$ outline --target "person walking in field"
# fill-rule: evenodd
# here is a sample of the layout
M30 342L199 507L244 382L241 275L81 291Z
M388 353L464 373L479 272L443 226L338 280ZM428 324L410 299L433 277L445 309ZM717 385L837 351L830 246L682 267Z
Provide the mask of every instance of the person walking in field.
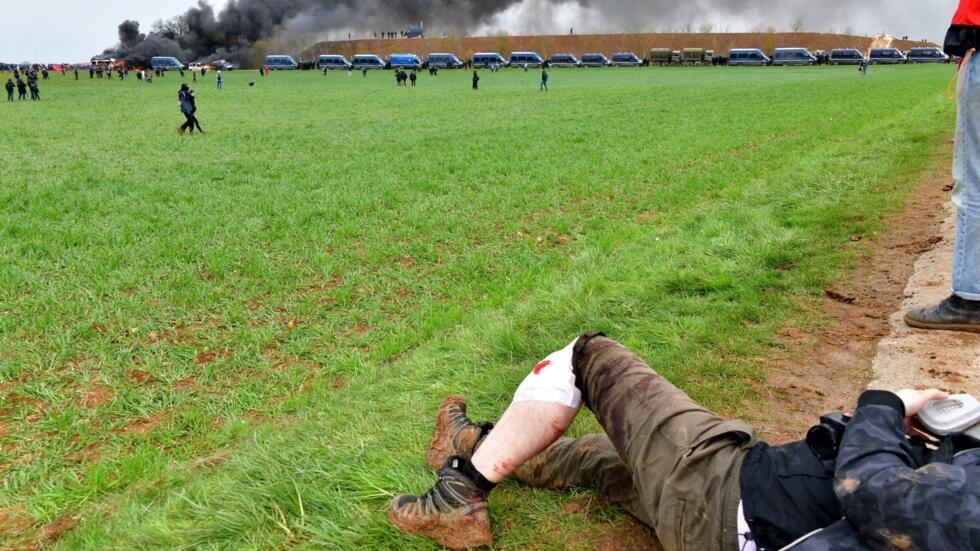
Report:
M541 76L540 91L548 91L548 80L549 76L545 68L542 67L541 72Z
M26 100L27 87L26 83L22 79L18 77L16 80L16 85L18 92L18 100Z
M216 79L217 89L221 90L223 82L222 77L222 71L219 69L216 74Z
M14 92L15 86L12 79L8 79L5 85L5 88L7 93L7 97L8 101L14 101Z
M178 102L182 113L185 117L185 121L178 129L178 133L182 135L187 130L193 133L195 126L200 130L200 126L195 116L196 107L192 92L188 85L186 83L182 84L178 93Z
M478 83L480 79L480 78L476 70L473 71L472 80L472 89L474 90L478 90Z

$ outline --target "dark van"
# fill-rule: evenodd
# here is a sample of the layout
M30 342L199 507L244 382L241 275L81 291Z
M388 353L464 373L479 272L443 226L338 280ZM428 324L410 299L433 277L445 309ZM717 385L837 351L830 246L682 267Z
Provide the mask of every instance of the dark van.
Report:
M549 65L553 67L579 67L581 63L575 55L570 53L561 53L552 55L549 61Z
M814 65L817 61L816 57L806 48L800 47L789 47L785 48L775 48L770 60L772 65Z
M484 52L482 53L477 53L473 55L472 64L474 68L506 67L508 63L499 53L493 52Z
M296 69L300 66L293 57L289 55L267 55L265 61L265 65L270 69Z
M610 64L614 66L627 67L638 67L643 64L643 60L634 53L632 52L616 52L612 54Z
M870 64L902 64L906 63L906 58L904 54L896 48L890 47L888 48L872 48L869 53L868 60Z
M541 67L544 63L544 59L537 52L529 51L527 52L511 52L509 59L509 67Z
M837 48L832 49L827 62L832 65L861 65L865 60L864 54L859 50L855 48Z
M602 53L586 53L582 55L581 64L582 67L606 67L610 65L609 59Z
M151 58L151 70L181 70L185 67L183 63L179 61L176 57L166 56L155 56Z
M423 63L420 57L415 54L393 54L389 57L388 66L390 68L399 68L414 69L418 70L422 68Z
M344 55L320 55L317 59L317 68L322 70L331 69L341 69L348 70L352 68L351 62Z
M752 48L739 48L729 50L728 63L729 66L762 66L771 64L771 59L758 49Z
M358 69L382 69L386 68L386 63L384 59L377 55L373 54L355 54L351 60L353 68Z
M461 68L466 64L453 53L429 53L427 57L426 63L429 68Z
M913 47L908 51L907 60L910 63L944 63L949 61L949 57L938 47Z

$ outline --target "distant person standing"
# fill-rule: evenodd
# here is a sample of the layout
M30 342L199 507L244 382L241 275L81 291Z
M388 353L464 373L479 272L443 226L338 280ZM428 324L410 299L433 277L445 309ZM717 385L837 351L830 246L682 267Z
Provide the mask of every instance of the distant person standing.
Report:
M8 101L14 101L14 92L15 86L12 80L8 78L7 83L6 81L5 88L7 93L7 97Z
M16 80L16 84L18 92L18 100L27 100L26 92L27 94L27 84L19 76Z
M417 76L416 71L417 70L413 69L410 74L409 77L410 82L413 87L416 85Z
M472 89L474 90L478 90L478 83L480 79L478 72L474 69L472 77Z
M223 82L222 77L222 72L219 68L216 73L216 79L217 89L221 90Z
M543 66L541 70L541 74L540 91L548 91L548 80L549 76L546 70Z

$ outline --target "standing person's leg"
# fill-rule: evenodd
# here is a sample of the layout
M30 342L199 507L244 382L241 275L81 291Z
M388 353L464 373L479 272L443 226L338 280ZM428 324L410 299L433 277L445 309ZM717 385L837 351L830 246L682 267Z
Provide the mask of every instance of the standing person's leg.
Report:
M977 154L980 143L980 58L973 54L962 62L958 77L957 110L952 171L955 184L951 198L956 208L956 232L953 250L951 295L936 305L914 309L905 313L904 320L909 326L920 328L958 330L980 333L980 158Z
M955 295L971 301L980 301L980 157L978 153L980 149L980 58L973 54L964 64L959 77L959 85L953 171L955 186L952 193L952 200L957 208L957 227L953 255L952 290Z
M584 404L592 410L631 473L643 508L649 513L658 536L667 548L690 549L734 549L737 541L737 511L740 498L739 475L742 459L755 440L752 429L744 423L725 420L707 410L654 371L635 354L617 342L600 335L585 335L575 343L573 363L577 387L581 389Z

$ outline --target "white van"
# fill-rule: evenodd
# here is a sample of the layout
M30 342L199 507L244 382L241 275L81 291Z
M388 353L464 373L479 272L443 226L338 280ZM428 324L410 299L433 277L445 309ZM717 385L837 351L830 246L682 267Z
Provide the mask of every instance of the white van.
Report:
M167 56L155 56L150 59L151 69L154 70L181 70L186 66L175 57Z
M510 54L509 63L510 67L541 67L545 63L543 58L536 52L528 51L526 52L513 52Z
M293 57L289 55L267 55L265 61L265 66L271 69L297 69L299 65Z
M385 69L387 65L386 61L378 55L372 54L357 54L352 56L351 60L353 68L358 69Z
M737 48L729 50L728 63L729 66L758 66L769 65L772 60L759 49L751 48Z
M345 56L341 55L328 54L318 56L316 64L318 69L324 70L331 69L340 69L347 70L351 68L352 64Z

